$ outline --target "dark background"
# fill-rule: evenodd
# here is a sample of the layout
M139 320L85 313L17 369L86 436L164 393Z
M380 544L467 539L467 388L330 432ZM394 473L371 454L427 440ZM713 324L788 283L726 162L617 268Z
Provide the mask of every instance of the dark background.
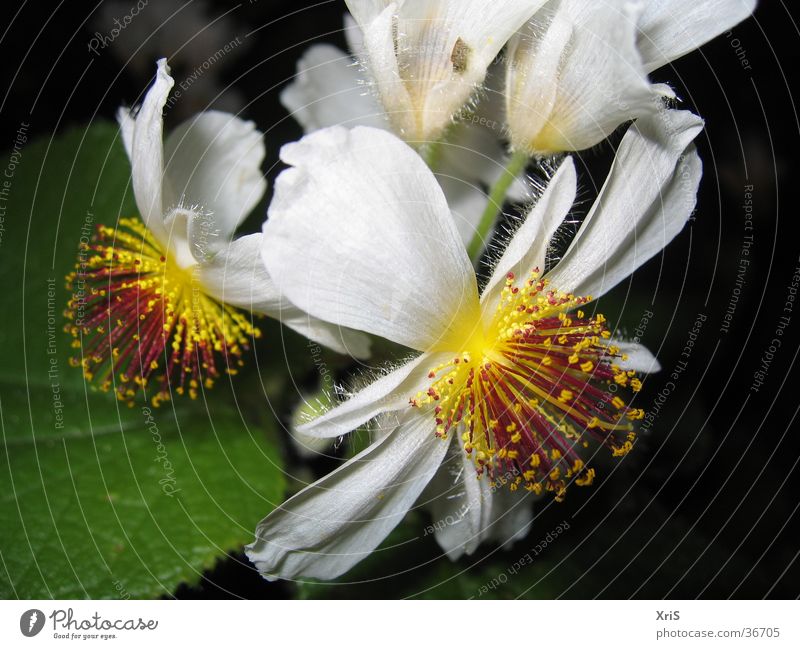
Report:
M555 572L539 576L528 596L595 597L797 597L800 490L797 377L795 368L800 330L800 306L795 313L759 392L751 391L754 376L774 335L798 258L796 151L800 142L800 127L792 90L797 84L799 30L783 1L763 1L753 19L653 76L671 83L685 103L708 121L698 144L706 169L695 219L665 253L602 301L609 319L632 336L646 310L654 313L641 339L657 352L666 371L648 381L642 402L647 409L667 381L699 313L706 317L688 366L629 463L602 466L604 478L591 490L575 490L564 505L541 504L528 546L564 520L571 520L571 530L550 553ZM114 26L99 3L7 3L9 20L3 29L2 148L10 148L20 123L30 123L29 136L57 132L98 119L112 119L118 105L135 103L149 82L157 52L170 58L177 81L228 41L240 37L235 53L212 70L216 86L198 85L191 96L168 120L176 124L184 111L214 104L240 110L266 133L270 181L276 176L278 147L302 134L277 97L294 72L296 60L312 42L345 43L340 31L344 2L262 1L238 3L209 2L202 6L209 29L196 28L182 8L134 58L111 45L94 54L86 49L94 31L106 34ZM406 575L316 591L299 589L304 596L393 597L423 590L441 562L415 569L439 554L431 538L389 555L393 570L360 568L359 580L412 568ZM298 594L293 585L267 584L237 555L219 565L196 587L180 587L177 597L280 597ZM736 283L744 234L755 235L745 282L729 332L719 331ZM610 146L583 155L585 198L591 199L608 163ZM496 561L505 566L516 554L502 556L490 546L456 567L478 571ZM744 232L744 185L754 185L754 232ZM132 0L110 16L122 16L135 4ZM741 48L751 69L745 69L735 48ZM255 230L262 217L256 214L249 225Z

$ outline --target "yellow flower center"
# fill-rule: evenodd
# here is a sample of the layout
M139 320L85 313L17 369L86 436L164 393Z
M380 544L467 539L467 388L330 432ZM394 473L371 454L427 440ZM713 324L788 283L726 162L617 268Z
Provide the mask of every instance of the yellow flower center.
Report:
M172 390L196 398L201 385L210 388L223 371L232 375L242 363L242 350L248 349L250 340L260 336L259 330L238 310L208 296L190 271L176 264L139 219L120 219L118 228L99 226L91 245L82 246L75 272L67 276L67 288L73 293L65 313L69 321L66 329L74 338L73 347L81 350L81 356L71 359L73 365L82 367L87 380L97 380L102 391L114 389L120 399L131 404L140 389L147 393L149 379L157 380L150 397L154 406L169 398Z
M623 370L616 362L622 358L618 349L604 342L611 337L602 314L590 318L579 309L591 299L549 290L536 269L521 287L510 273L489 326L477 326L465 337L462 350L449 361L430 371L431 386L411 401L413 407L433 407L437 436L447 439L451 432L459 433L466 453L474 461L479 478L485 474L494 482L508 483L513 491L522 485L531 492L553 491L562 500L569 482L587 486L594 480L595 470L586 468L576 449L588 446L590 438L609 447L616 457L629 453L635 439L632 422L645 416L643 410L630 408L618 393L622 387L637 392L642 384L633 371Z

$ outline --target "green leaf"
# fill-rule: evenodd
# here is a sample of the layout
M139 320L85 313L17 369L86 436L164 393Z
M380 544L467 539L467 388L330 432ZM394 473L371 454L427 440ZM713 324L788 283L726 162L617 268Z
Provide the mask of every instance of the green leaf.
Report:
M125 406L108 394L96 393L67 361L71 351L69 335L64 333L62 313L67 297L63 278L74 264L81 236L97 223L115 224L118 216L136 214L129 187L130 169L114 124L102 123L55 138L27 144L15 157L13 173L0 198L2 231L0 268L6 281L0 299L4 320L0 336L0 598L103 598L168 596L181 582L193 582L220 557L250 541L257 521L282 500L285 488L280 454L271 421L249 422L232 404L231 389L222 381L200 401L178 400L159 409Z
M251 539L256 522L282 498L282 481L274 445L244 431L240 418L231 412L184 416L165 409L150 412L137 409L121 425L92 430L82 435L39 436L22 432L13 437L4 425L5 456L0 479L3 506L0 515L0 541L6 578L0 580L0 596L32 598L101 598L121 596L146 597L169 594L179 583L197 581L203 569L210 568L219 556Z

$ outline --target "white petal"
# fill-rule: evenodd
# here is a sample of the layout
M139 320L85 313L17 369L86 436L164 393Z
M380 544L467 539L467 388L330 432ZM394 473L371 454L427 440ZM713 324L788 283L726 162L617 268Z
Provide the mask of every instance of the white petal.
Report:
M346 328L326 322L311 316L290 304L285 304L281 309L280 313L274 316L284 325L303 336L339 353L357 359L365 359L370 357L371 343L369 337L362 332Z
M555 231L564 220L572 207L575 200L577 185L576 171L572 158L566 158L562 163L542 194L512 238L494 269L493 273L483 292L482 301L484 314L491 316L494 312L509 273L513 272L519 281L524 282L536 267L543 273L549 243Z
M617 340L613 340L609 343L619 348L621 353L628 358L618 362L621 368L628 370L633 370L640 373L656 373L661 371L662 367L654 355L645 346L638 343Z
M359 127L350 131L339 126L318 131L282 149L282 159L293 167L278 177L264 232L264 261L272 277L290 301L309 313L324 320L377 335L424 352L446 343L464 324L478 322L478 297L474 273L438 183L421 158L400 140L382 130Z
M526 537L530 531L533 520L533 497L525 490L511 492L507 486L496 488L493 494L493 522L484 535L485 539L497 542L504 548L508 549L516 542Z
M388 5L393 4L392 0L345 0L348 9L355 19L360 25L364 25L373 21Z
M492 490L488 480L485 476L479 480L473 463L465 455L460 444L455 439L451 444L451 450L425 494L424 499L430 499L431 518L436 540L451 560L456 560L464 554L470 555L475 551L490 529L493 506Z
M675 0L663 1L649 0L639 22L640 35L637 42L647 71L652 71L696 49L734 26L748 17L755 10L756 0Z
M133 136L135 127L135 120L130 111L130 110L124 107L120 107L117 112L117 120L120 126L120 131L123 144L129 159L132 157Z
M369 354L369 341L363 334L342 328L309 316L281 296L263 264L261 253L263 235L259 233L239 238L231 242L208 262L197 265L194 269L197 278L206 293L223 303L257 313L269 315L301 334L333 350L359 358L366 358Z
M543 0L457 0L406 0L388 5L380 12L380 3L368 3L351 9L363 32L368 67L375 80L384 107L398 134L408 140L420 143L437 140L449 125L452 117L466 103L476 86L483 81L488 67L510 36L543 4Z
M381 439L341 467L290 499L260 523L256 531L256 541L246 548L247 556L267 579L304 577L329 580L338 577L372 552L406 514L436 471L447 450L448 444L435 436L430 418L419 412L389 435Z
M642 6L623 0L608 0L598 3L589 3L584 0L563 0L554 12L548 7L527 27L528 31L512 40L507 82L508 119L513 143L516 148L539 154L581 150L597 145L627 120L657 112L659 105L658 96L651 87L636 44L636 24Z
M694 209L697 190L702 172L702 165L691 143L702 129L702 120L688 111L664 111L653 118L641 119L631 126L621 142L610 173L598 197L565 255L547 275L555 289L584 296L600 297L663 249L681 230Z
M359 70L352 59L338 48L328 45L315 45L308 50L298 62L296 75L293 81L281 94L281 102L298 122L302 125L306 133L323 128L336 125L355 126L360 125L386 128L387 124L383 110L365 85L361 83Z
M369 13L358 13L350 8L361 29L363 50L355 53L360 56L360 63L366 72L385 113L397 134L408 139L417 133L413 127L414 115L411 98L403 80L397 57L395 35L399 29L395 20L396 4L391 2L380 12L375 14Z
M360 56L363 52L364 48L363 35L358 23L350 14L345 14L344 19L344 26L345 38L349 52L356 56Z
M310 460L318 457L322 455L328 456L331 451L332 441L328 438L322 438L306 435L294 430L289 430L289 437L291 444L302 460Z
M340 436L352 431L382 413L410 409L409 399L428 386L431 381L428 377L430 370L449 358L443 354L424 354L407 362L368 384L345 401L313 420L298 427L299 432L317 437L330 438Z
M502 93L488 89L483 95L476 109L464 112L448 132L446 138L439 145L438 161L433 168L446 197L465 245L471 242L489 199L487 193L505 172L508 155L500 139L504 131L505 125L501 117L503 109ZM510 201L523 202L531 198L526 181L521 177L514 181L507 194Z
M236 228L262 198L267 186L260 169L265 155L263 137L252 122L246 122L233 115L216 111L209 111L200 114L177 127L168 137L165 145L166 171L164 203L166 208L180 206L204 215L200 223L189 223L189 236L193 254L200 260L209 257L231 238Z
M163 245L168 246L165 227L163 222L162 187L164 172L163 129L163 109L174 83L165 59L160 59L157 63L157 74L154 83L148 91L136 116L132 135L123 135L123 141L130 140L130 157L132 169L132 182L137 205L143 222ZM125 130L130 134L130 125L126 120L122 123Z

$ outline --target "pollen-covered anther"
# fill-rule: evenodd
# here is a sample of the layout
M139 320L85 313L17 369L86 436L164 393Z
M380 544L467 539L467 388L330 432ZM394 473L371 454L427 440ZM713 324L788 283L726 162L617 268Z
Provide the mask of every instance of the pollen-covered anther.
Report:
M138 393L143 391L155 406L170 398L171 391L197 398L200 386L210 387L223 372L235 373L235 367L242 364L241 354L260 333L243 313L208 296L193 278L191 272L180 267L163 251L159 243L138 219L120 219L118 228L99 226L91 244L82 246L75 271L67 276L67 288L72 294L64 314L69 321L64 329L74 337L73 346L81 355L70 360L71 364L82 368L85 377L104 391L114 390L120 400L132 405Z
M552 290L536 269L523 283L510 273L490 324L483 327L482 336L472 335L453 359L430 371L431 386L411 400L412 407L435 406L436 434L444 438L456 428L466 453L474 461L478 476L488 475L493 484L508 484L512 490L521 486L534 493L552 492L558 501L564 498L568 485L589 486L595 479L595 470L585 466L577 451L592 442L606 446L616 458L627 454L634 446L633 422L644 417L644 411L630 407L620 393L624 388L636 392L642 387L634 372L620 368L623 359L618 348L603 342L611 337L602 315L588 316L581 308L592 299Z

